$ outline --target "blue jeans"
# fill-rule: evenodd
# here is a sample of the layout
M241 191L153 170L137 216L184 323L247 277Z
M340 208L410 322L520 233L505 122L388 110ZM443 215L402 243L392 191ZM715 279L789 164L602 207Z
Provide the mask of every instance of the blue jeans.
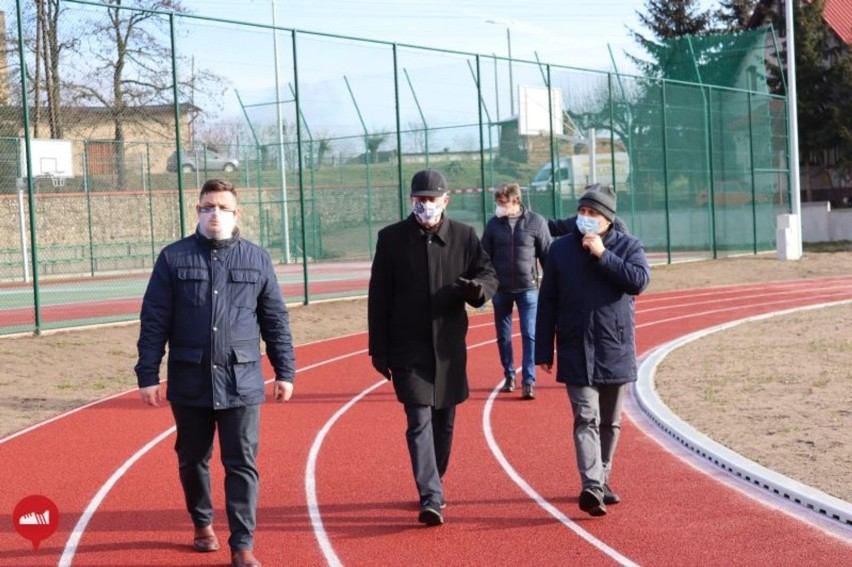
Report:
M530 290L521 292L498 292L493 296L492 301L500 361L506 378L514 378L515 372L512 344L512 320L513 306L517 303L522 339L522 380L523 384L535 384L535 366L534 362L535 342L535 321L538 298L538 290Z

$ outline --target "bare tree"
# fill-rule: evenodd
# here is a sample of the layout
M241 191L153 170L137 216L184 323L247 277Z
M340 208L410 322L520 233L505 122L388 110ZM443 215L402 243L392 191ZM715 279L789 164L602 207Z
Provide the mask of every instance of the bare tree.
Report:
M427 153L430 143L433 137L433 132L428 129L423 123L415 121L409 121L407 125L408 129L405 133L410 145L414 152L419 153Z
M322 166L325 156L331 150L332 146L330 135L324 133L318 138L317 155L317 170Z
M221 153L227 153L230 155L236 155L236 147L249 137L246 132L247 128L244 121L236 118L225 118L209 122L201 121L198 126L195 133L198 141L205 146L213 149Z
M378 160L378 151L382 144L387 140L389 133L385 132L374 132L367 137L365 142L370 158L371 163L376 163Z
M66 10L60 7L60 0L35 0L31 5L27 3L23 16L25 20L24 30L34 30L34 34L27 35L22 39L26 50L33 55L34 64L26 69L33 111L31 120L34 136L40 137L42 123L47 121L50 138L62 138L62 122L60 98L60 78L59 65L61 54L75 43L73 39L62 41L58 32L60 17ZM17 55L16 48L8 53Z
M106 9L91 12L92 16L74 34L79 38L74 46L74 55L87 64L72 67L74 75L64 78L62 85L64 97L68 103L88 107L102 107L113 124L114 156L118 185L123 186L126 180L125 149L127 125L134 123L140 125L160 120L164 126L170 125L168 114L145 113L143 109L175 104L171 66L173 55L166 12L186 12L179 0L105 0ZM191 76L180 80L179 91L198 91L222 83L221 79L210 71L194 71Z

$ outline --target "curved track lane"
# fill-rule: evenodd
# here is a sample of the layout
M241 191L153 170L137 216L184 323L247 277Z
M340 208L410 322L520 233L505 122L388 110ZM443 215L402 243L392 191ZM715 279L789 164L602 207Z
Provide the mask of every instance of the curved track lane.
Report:
M627 413L612 482L624 499L604 518L591 518L577 510L578 477L574 468L570 411L565 391L550 376L540 375L535 403L494 393L501 381L490 314L472 317L468 343L472 398L459 408L453 458L446 478L447 525L426 529L416 523L417 503L404 440L405 419L390 385L376 376L364 351L364 334L299 347L296 397L286 405L268 404L263 408L260 460L262 482L256 546L265 565L400 565L564 565L568 564L725 565L783 564L819 565L852 563L852 536L840 537L753 498L699 470L637 427L639 416ZM7 488L0 496L0 511L7 517L0 538L0 556L17 564L57 565L83 513L110 477L145 445L164 435L115 481L81 532L73 556L73 565L220 565L227 562L227 552L197 554L187 550L189 531L176 472L169 408L144 408L133 391L0 441L0 483ZM852 298L852 277L643 295L637 303L639 353L685 334L731 320L797 306ZM62 514L59 530L35 552L12 529L10 511L21 497L35 492L53 498ZM214 496L218 513L215 523L221 538L225 533L220 466L213 467Z

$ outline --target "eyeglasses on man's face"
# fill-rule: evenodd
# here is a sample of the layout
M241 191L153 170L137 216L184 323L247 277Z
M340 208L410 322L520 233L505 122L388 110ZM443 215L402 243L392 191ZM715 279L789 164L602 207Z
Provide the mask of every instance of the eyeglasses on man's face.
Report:
M236 209L232 209L224 207L218 206L200 206L198 210L201 213L213 213L218 211L220 213L235 213Z

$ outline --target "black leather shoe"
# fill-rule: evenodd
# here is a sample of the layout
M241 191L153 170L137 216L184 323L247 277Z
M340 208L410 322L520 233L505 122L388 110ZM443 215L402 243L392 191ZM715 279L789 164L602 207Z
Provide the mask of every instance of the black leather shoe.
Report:
M620 499L619 495L613 492L607 482L603 487L603 494L604 492L603 500L604 504L609 505L620 503Z
M602 496L592 489L584 488L579 497L579 506L582 511L586 512L592 516L601 516L606 515L607 511Z
M528 400L535 400L535 389L533 384L524 384L523 387L523 391L522 395L523 399Z
M506 378L503 386L500 391L504 393L509 393L514 392L515 388L515 378Z
M440 511L441 506L438 504L429 503L421 507L418 517L418 521L428 526L437 526L444 523L443 517Z

